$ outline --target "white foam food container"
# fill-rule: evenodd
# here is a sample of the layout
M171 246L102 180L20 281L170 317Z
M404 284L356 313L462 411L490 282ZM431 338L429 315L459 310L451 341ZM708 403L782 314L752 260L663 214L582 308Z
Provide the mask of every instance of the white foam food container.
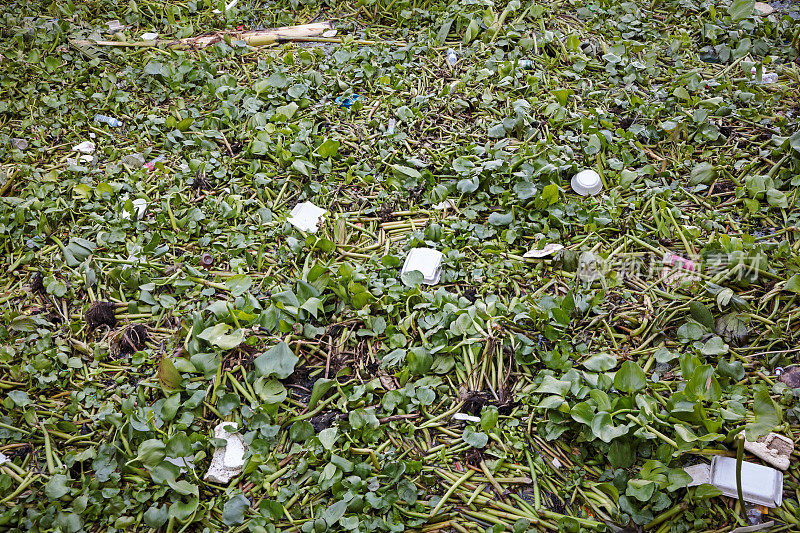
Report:
M430 285L434 285L438 283L441 277L442 253L437 250L428 248L415 248L409 251L401 271L401 273L405 273L413 271L418 271L422 273L423 277L423 283Z
M743 497L746 501L772 508L781 506L782 502L783 480L783 473L776 469L743 460L741 476ZM736 458L721 456L715 456L712 460L710 468L710 483L720 489L724 495L738 499L736 477Z

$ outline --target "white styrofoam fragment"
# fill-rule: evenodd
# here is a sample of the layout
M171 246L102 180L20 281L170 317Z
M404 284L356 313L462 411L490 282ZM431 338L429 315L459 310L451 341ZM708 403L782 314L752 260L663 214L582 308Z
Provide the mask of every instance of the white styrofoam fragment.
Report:
M85 141L73 146L72 151L76 151L85 154L90 154L94 152L96 148L95 144L90 141Z
M297 205L293 208L287 221L300 230L305 232L316 233L320 219L327 211L317 206L310 202L304 202Z
M438 210L451 209L455 209L455 206L452 200L447 199L443 201L432 206L433 208Z
M159 35L160 34L152 32L148 32L141 35L141 39L146 41L153 40L157 39Z
M752 453L774 467L784 471L788 469L790 465L790 457L794 449L794 442L790 439L782 435L773 432L759 439L755 442L745 441L744 447L748 452Z
M221 448L215 448L211 464L203 479L219 483L228 483L232 479L240 474L245 463L244 456L247 449L247 445L239 433L231 433L226 430L227 427L234 431L238 428L237 424L232 422L222 422L215 427L214 432L215 438L226 440L226 445Z
M0 453L0 465L4 464L4 463L9 461L8 457L1 452Z
M481 418L479 417L460 412L455 414L451 417L455 420L473 422L480 422Z
M540 258L545 257L554 253L564 248L564 246L560 244L556 243L548 243L541 249L534 248L530 250L523 255L524 258Z
M685 472L691 476L692 480L688 485L688 487L698 486L696 485L706 484L710 482L710 465L705 463L684 467Z

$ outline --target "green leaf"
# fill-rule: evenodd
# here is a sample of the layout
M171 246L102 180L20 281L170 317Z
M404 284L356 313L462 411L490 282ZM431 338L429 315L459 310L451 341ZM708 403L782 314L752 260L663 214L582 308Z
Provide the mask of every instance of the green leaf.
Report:
M800 274L796 274L787 280L783 287L783 291L791 292L796 294L800 294Z
M332 450L338 436L338 429L334 427L323 429L318 435L318 438L320 442L326 450Z
M552 183L545 186L542 190L541 197L547 206L552 205L558 202L559 196L559 190L557 185Z
M494 428L498 421L499 417L499 412L497 406L487 406L482 407L481 414L481 420L480 424L482 429L485 431L490 431Z
M632 479L627 482L626 495L631 496L643 502L648 501L652 496L655 490L656 486L654 482L642 479Z
M152 468L159 464L164 458L166 445L161 440L155 439L149 439L144 441L139 445L137 459L142 462L146 466Z
M705 342L701 350L702 355L711 356L722 355L727 353L729 349L729 345L724 342L721 337L715 335Z
M275 379L266 379L263 377L259 377L254 384L253 388L256 393L263 402L270 405L282 403L287 397L288 393L284 385L279 381Z
M225 283L232 296L237 297L246 293L252 285L252 279L248 276L239 274L231 277Z
M614 387L622 392L631 393L642 389L646 387L646 377L643 371L639 365L632 361L625 361L617 372L614 378Z
M254 360L254 365L260 376L267 377L274 375L280 379L285 379L290 376L293 372L298 359L285 342L281 342L267 351Z
M175 366L170 356L164 354L160 361L157 374L159 382L165 391L172 391L179 388L182 380L182 376Z
M579 402L572 407L570 411L570 416L576 421L586 425L590 426L595 415L595 411L589 403L585 402Z
M768 389L764 386L758 386L754 395L753 409L755 414L755 418L754 422L747 424L745 429L747 441L753 442L773 431L782 423L782 412L780 406L774 402L770 396Z
M335 140L327 139L317 148L317 153L320 157L327 158L335 156L338 152L340 146L340 142Z
M295 422L290 426L289 433L290 439L295 442L304 442L313 436L315 432L312 424L307 421L304 420Z
M69 493L69 488L67 485L67 477L63 474L55 474L45 485L44 492L49 499L54 500L61 498Z
M145 524L149 527L154 528L160 528L169 518L166 505L159 507L156 505L151 505L143 516Z
M410 167L397 164L393 164L391 165L396 175L405 176L412 178L418 179L422 177L419 171L415 169Z
M244 524L244 514L250 506L250 501L243 494L237 494L230 498L223 506L222 520L228 527Z
M550 375L545 375L540 385L532 392L536 394L555 394L561 396L565 396L572 386L571 382L567 381L561 381Z
M727 11L733 21L737 22L749 17L753 14L755 4L755 0L733 0Z
M599 412L592 419L591 427L593 434L604 442L609 443L613 440L628 433L628 428L625 426L614 426L610 413L606 412Z
M697 301L692 301L689 306L691 315L696 321L710 329L714 329L714 321L710 310L703 304Z
M329 528L332 528L344 515L347 509L347 503L345 500L341 500L329 506L323 513L322 516Z
M488 434L481 432L475 432L471 427L466 427L463 432L462 438L466 443L475 448L481 448L485 447L488 442Z
M230 350L240 345L244 340L244 332L240 329L235 329L231 335L226 334L232 328L227 324L223 323L219 323L207 328L198 335L199 338L208 342L213 345L225 350Z
M596 354L590 357L581 364L588 370L596 372L604 372L612 369L617 365L617 360L615 356L605 353L599 353L601 354Z
M322 397L333 387L336 382L334 379L318 378L314 383L311 396L308 403L308 409L313 410Z

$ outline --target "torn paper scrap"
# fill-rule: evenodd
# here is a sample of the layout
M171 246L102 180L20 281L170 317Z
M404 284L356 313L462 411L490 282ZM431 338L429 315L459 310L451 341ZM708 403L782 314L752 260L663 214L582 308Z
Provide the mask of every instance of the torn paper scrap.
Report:
M237 423L229 422L222 422L215 427L214 432L214 437L218 439L222 439L226 441L226 446L214 450L210 467L204 478L206 480L218 483L228 483L232 479L240 474L245 463L244 458L247 446L242 437L239 433L235 433L238 427ZM229 432L226 428L230 428L234 433Z
M305 232L316 233L320 219L327 211L317 206L310 202L304 202L297 205L293 208L287 221L298 229Z
M794 442L790 439L782 435L775 433L771 433L760 438L755 442L745 441L744 448L749 452L755 455L776 468L786 471L790 465L790 457L794 449Z
M560 244L556 243L547 243L544 247L540 249L536 248L531 249L522 256L525 258L540 258L548 256L564 248L564 246Z

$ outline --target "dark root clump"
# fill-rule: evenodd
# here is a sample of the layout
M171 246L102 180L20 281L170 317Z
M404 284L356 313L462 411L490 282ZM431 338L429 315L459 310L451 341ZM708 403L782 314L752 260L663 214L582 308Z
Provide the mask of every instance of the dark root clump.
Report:
M145 348L145 342L149 339L147 329L143 324L137 324L132 326L127 326L120 341L119 350L121 355L130 355Z
M89 329L94 329L101 325L106 325L110 327L116 326L117 322L115 315L115 310L116 306L114 303L105 301L97 301L91 305L85 314L85 319Z

